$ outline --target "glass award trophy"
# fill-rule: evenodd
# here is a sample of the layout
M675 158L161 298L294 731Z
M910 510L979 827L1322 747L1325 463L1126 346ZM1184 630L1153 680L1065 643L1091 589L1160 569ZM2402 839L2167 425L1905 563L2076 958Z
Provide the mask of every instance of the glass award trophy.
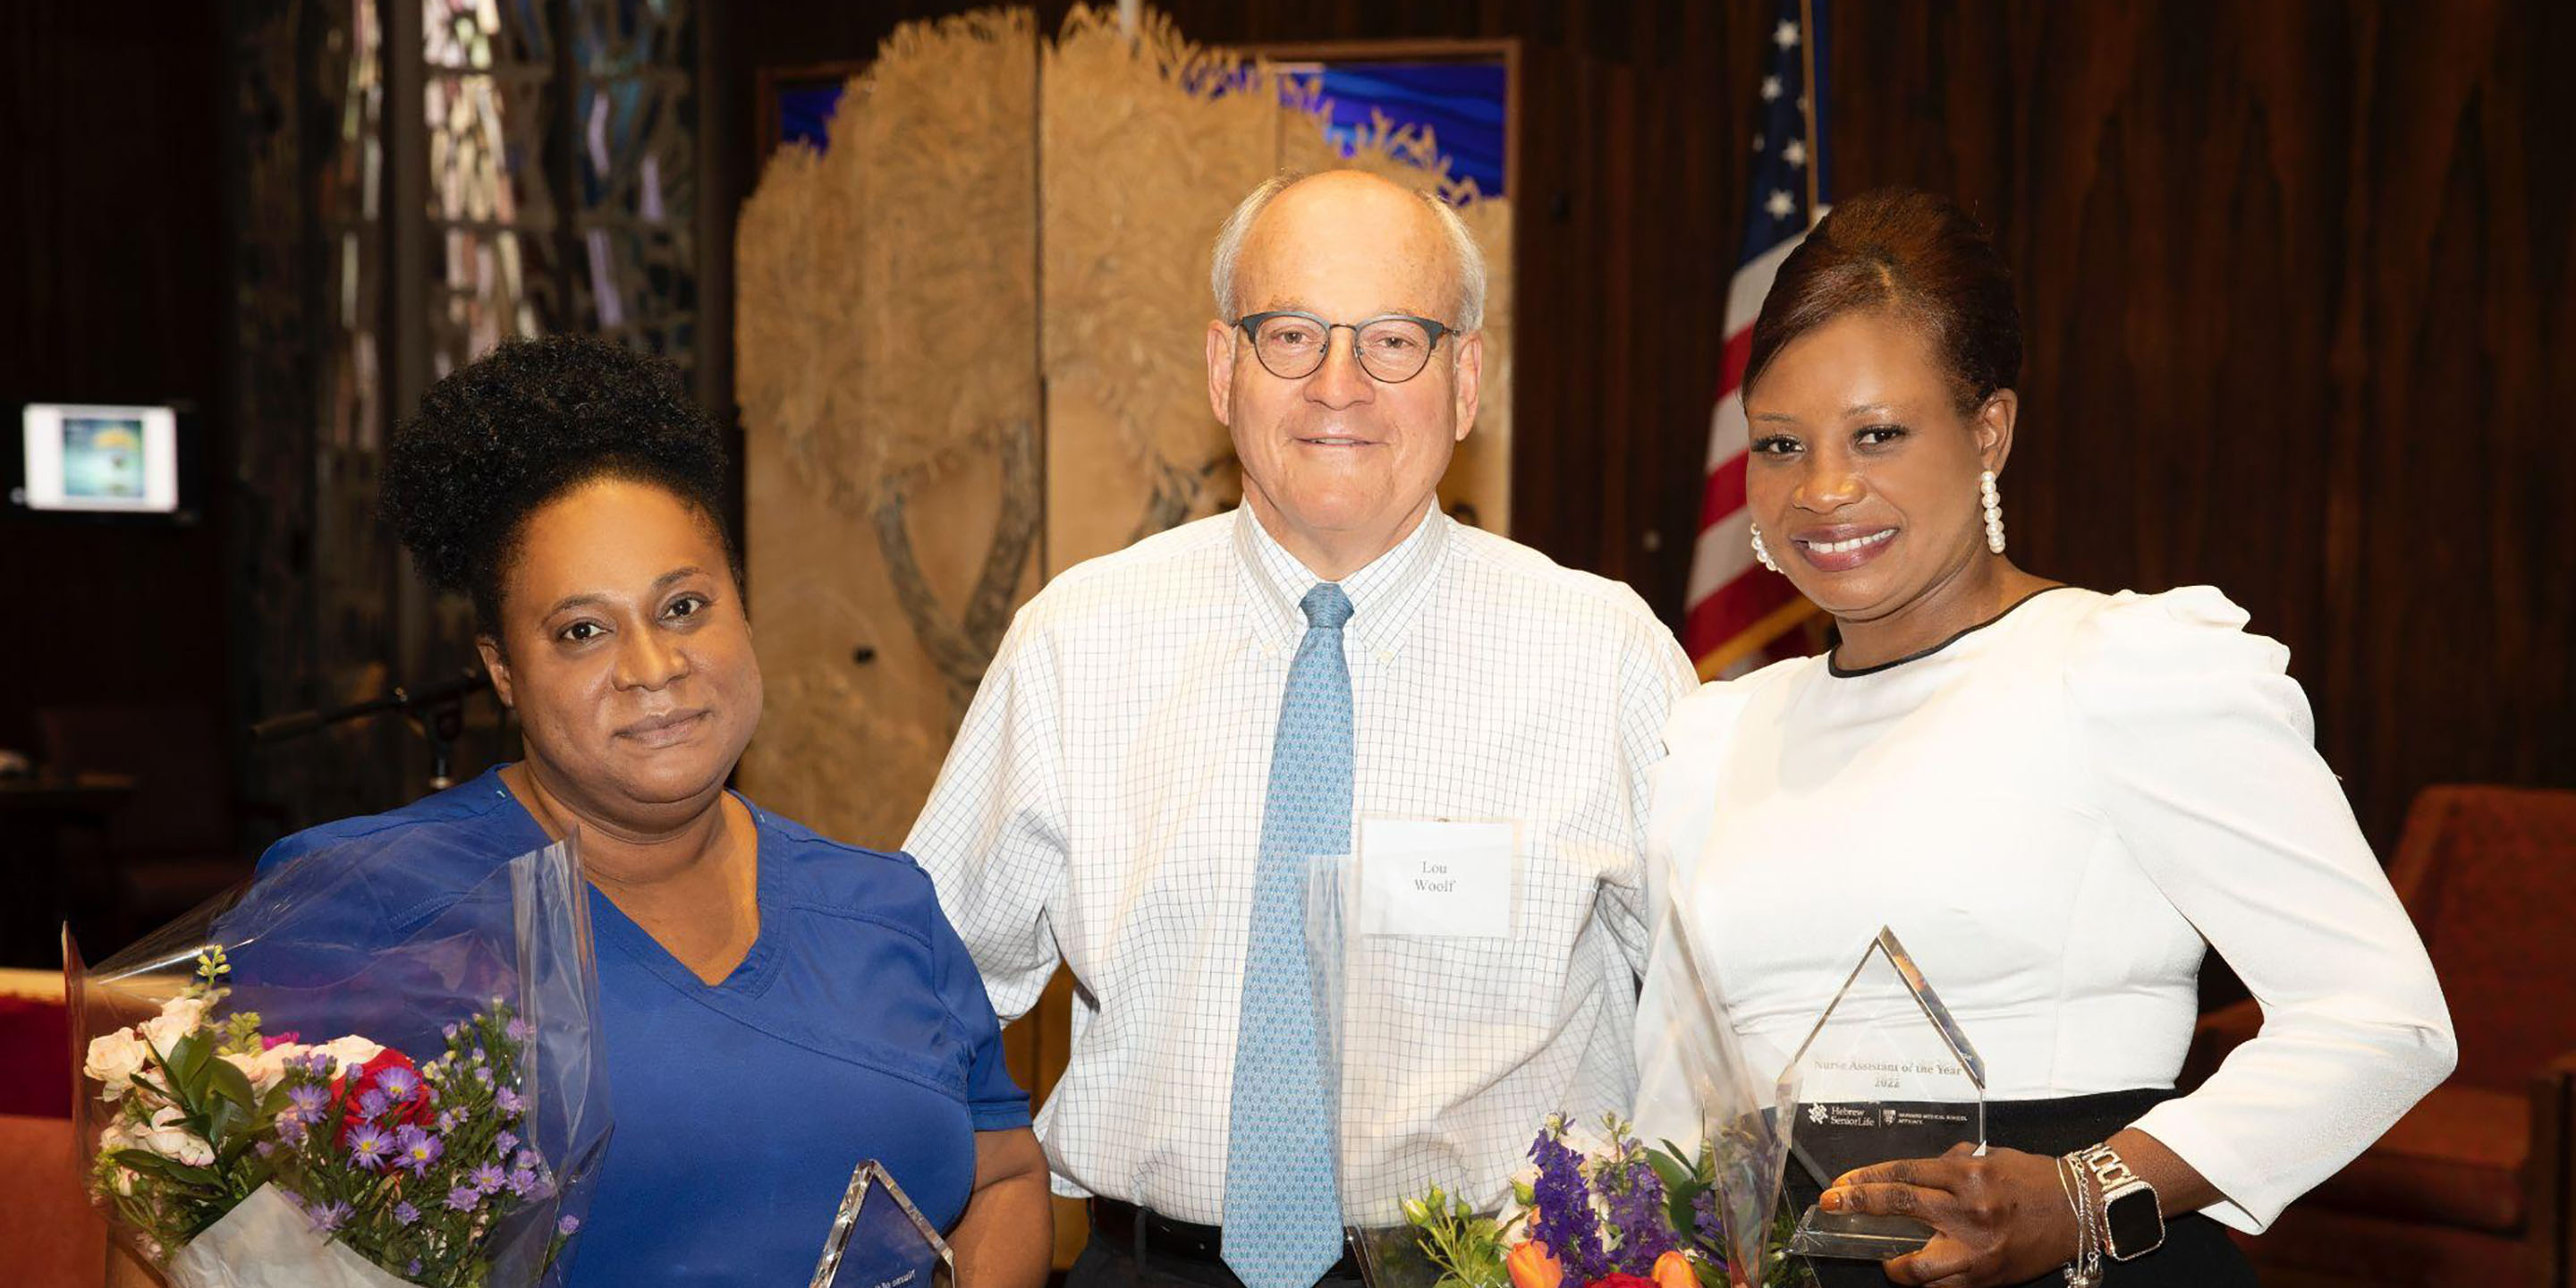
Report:
M1938 1157L1963 1142L1983 1153L1985 1067L1914 961L1890 930L1881 929L1781 1076L1779 1101L1790 1108L1791 1153L1820 1188L1852 1169L1898 1160ZM1794 1232L1790 1250L1813 1257L1885 1260L1918 1249L1933 1237L1933 1227L1907 1217L1825 1212L1810 1205Z
M887 1171L874 1159L859 1163L845 1191L809 1288L952 1288L954 1278L953 1254L935 1228L925 1220Z

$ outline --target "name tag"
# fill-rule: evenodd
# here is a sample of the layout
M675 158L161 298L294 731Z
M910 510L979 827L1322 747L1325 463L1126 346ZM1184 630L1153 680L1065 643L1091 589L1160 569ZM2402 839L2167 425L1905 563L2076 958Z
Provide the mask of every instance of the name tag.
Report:
M1360 901L1359 929L1363 935L1427 938L1503 938L1511 934L1517 824L1508 821L1474 822L1363 817L1359 824L1357 860Z

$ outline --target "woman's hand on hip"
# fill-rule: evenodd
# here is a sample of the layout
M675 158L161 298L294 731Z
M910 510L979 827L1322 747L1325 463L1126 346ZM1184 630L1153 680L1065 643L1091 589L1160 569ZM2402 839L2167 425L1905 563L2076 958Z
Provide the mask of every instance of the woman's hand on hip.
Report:
M1937 1234L1924 1248L1886 1262L1883 1270L1895 1284L1950 1288L1980 1288L2029 1280L2074 1258L2081 1234L2052 1157L1993 1147L1981 1157L1963 1143L1937 1159L1902 1160L1858 1169L1838 1178L1820 1201L1825 1212L1908 1217L1932 1226Z

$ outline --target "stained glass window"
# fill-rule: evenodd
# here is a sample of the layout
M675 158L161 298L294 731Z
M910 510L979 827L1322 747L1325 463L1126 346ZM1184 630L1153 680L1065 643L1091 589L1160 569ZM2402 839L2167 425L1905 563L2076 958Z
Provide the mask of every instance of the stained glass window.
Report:
M697 170L695 162L694 23L687 0L570 0L568 30L573 52L579 162L576 225L583 263L573 275L575 303L587 328L689 365L694 347Z
M325 442L337 448L376 451L384 419L379 338L383 268L381 219L384 151L382 33L375 0L351 0L347 24L328 33L323 83L336 97L336 119L328 167L319 190L321 225L327 243L322 407L326 422Z
M689 364L695 340L695 26L686 0L422 0L433 295L429 305L432 375L443 374L507 338L564 330L598 332Z
M548 102L555 73L550 6L531 0L513 0L505 13L497 0L422 0L425 123L428 161L428 254L432 269L426 307L431 376L442 376L507 338L535 335L561 327L557 209L547 171Z

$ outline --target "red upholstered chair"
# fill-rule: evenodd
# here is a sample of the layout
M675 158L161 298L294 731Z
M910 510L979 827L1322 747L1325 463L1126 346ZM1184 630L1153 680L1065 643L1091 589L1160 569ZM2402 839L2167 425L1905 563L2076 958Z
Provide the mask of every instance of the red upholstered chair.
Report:
M2461 1048L2458 1071L2363 1156L2289 1209L2263 1237L2243 1240L2269 1282L2576 1286L2576 1206L2569 1172L2576 1156L2576 903L2576 792L2477 786L2427 788L2414 802L2389 876L2425 940L2447 996ZM2205 1016L2192 1065L2202 1074L2259 1027L2260 1013L2251 1001Z
M70 1118L72 1089L67 1016L58 992L52 997L20 996L0 987L0 1115Z
M21 1288L93 1288L101 1282L105 1253L106 1229L103 1218L89 1203L78 1176L70 1120L0 1115L0 1251L0 1281Z

